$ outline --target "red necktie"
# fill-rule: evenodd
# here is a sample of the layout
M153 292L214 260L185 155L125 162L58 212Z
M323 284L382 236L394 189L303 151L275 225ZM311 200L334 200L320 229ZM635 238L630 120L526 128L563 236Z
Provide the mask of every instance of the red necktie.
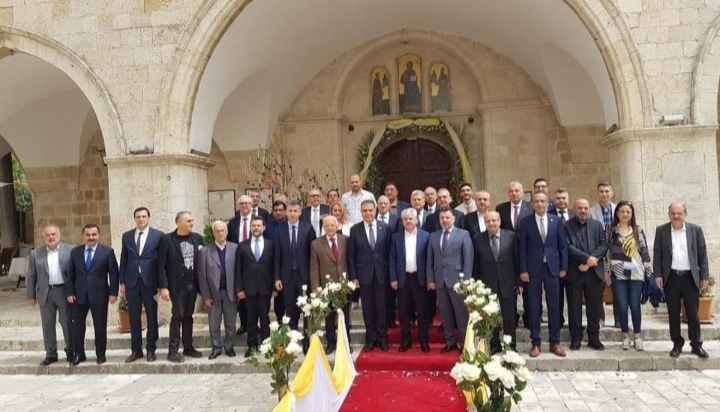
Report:
M337 245L335 239L336 238L331 238L331 247L333 255L335 262L339 261L338 260L338 252Z
M248 239L247 219L248 218L243 218L243 225L242 240L244 241Z

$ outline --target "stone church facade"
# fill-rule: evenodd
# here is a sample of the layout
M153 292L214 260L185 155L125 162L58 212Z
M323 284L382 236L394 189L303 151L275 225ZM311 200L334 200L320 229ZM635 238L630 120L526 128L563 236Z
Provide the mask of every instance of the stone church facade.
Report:
M528 190L537 176L547 177L552 188L566 187L572 198L587 197L594 203L596 182L612 181L616 199L633 200L641 224L652 238L655 226L666 221L669 201L687 202L690 220L705 226L714 269L719 265L717 132L720 73L720 0L568 0L505 2L448 1L366 2L251 0L0 0L0 78L4 92L0 98L0 158L13 151L24 165L34 197L34 227L58 223L66 239L78 242L81 225L98 222L105 242L118 243L121 233L132 226L132 210L141 205L151 208L153 225L165 230L173 228L174 213L185 209L194 212L198 232L208 217L208 192L234 190L237 197L259 181L253 170L264 149L280 143L291 156L296 181L303 171L331 171L343 192L349 175L362 169L356 152L368 137L403 119L436 119L462 133L467 162L464 178L491 192L494 205L505 200L507 183L518 179ZM402 70L398 58L415 55L420 97L418 111L401 113ZM447 67L449 110L433 111L438 75L432 68ZM388 114L373 109L373 73L379 69L388 76L381 93ZM663 116L682 116L678 125L663 121ZM415 139L399 142L410 150Z

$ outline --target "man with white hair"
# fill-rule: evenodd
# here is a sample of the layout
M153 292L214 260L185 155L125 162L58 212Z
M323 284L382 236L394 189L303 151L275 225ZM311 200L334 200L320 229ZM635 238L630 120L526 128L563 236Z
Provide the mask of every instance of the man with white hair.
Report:
M225 222L218 220L212 224L214 242L199 252L198 275L199 289L206 307L209 308L208 319L212 348L209 360L217 358L224 351L227 356L232 357L236 355L234 348L236 331L235 326L237 300L234 283L237 249L239 245L227 241L227 226ZM221 340L220 333L220 321L224 321L225 337Z

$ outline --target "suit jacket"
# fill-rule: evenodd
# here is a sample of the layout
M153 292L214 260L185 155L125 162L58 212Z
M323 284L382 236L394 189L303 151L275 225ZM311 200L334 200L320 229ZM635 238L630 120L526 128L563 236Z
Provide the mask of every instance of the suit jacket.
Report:
M590 256L598 258L598 265L590 269L593 273L601 279L604 279L604 258L608 250L608 246L604 228L602 222L592 219L588 219L586 223L587 237L587 245L583 246L582 235L582 225L574 218L565 223L567 235L569 264L568 265L567 280L572 281L582 274L588 272L580 272L578 266L585 263Z
M69 266L68 277L66 284L66 296L76 296L76 304L85 305L107 304L109 296L118 296L119 283L118 264L113 249L98 243L95 248L89 271L85 267L85 245L77 246L71 250L71 262Z
M334 258L327 236L322 236L312 241L311 245L310 262L310 281L311 291L316 291L318 287L325 287L328 281L325 276L329 274L333 281L338 281L344 272L347 276L348 270L347 261L348 237L339 233L336 234L336 243L338 250L338 257L337 262Z
M473 252L473 245L468 232L466 230L454 228L451 232L445 254L441 249L441 241L443 234L443 230L438 230L430 235L430 243L427 254L427 282L432 283L436 283L436 288L441 289L444 287L452 288L459 279L459 274L463 273L467 279L472 276L474 259Z
M406 265L405 230L395 232L392 237L389 255L390 257L389 273L391 282L397 281L399 289L405 286L406 278ZM426 267L427 261L427 252L430 239L430 233L418 228L417 233L415 257L417 270L417 277L420 284L424 286L427 280L427 271Z
M301 212L300 220L308 223L312 225L312 206L308 206L303 208ZM318 206L319 212L318 218L323 215L330 213L330 206L328 205L322 204Z
M120 283L129 288L134 288L141 276L145 287L158 289L158 249L160 241L163 235L161 231L150 227L143 235L146 236L145 243L142 254L138 253L135 240L135 228L124 233L122 237L122 245L120 263L119 269Z
M375 221L375 246L371 249L365 229L365 222L361 221L351 227L348 245L348 267L350 280L359 280L360 285L367 285L372 283L373 279L377 279L380 284L387 284L388 280L388 264L391 233L389 226L383 222Z
M465 214L463 229L467 230L474 241L476 235L481 234L480 218L477 212L472 212L466 215ZM482 227L484 230L484 221Z
M270 220L271 216L270 212L267 210L259 206L257 207L258 211L257 215L263 217L266 223Z
M411 206L408 202L401 200L398 199L396 205L396 216L400 217L403 210L410 208L411 208Z
M255 260L252 242L254 241L252 237L249 239L240 243L238 247L236 261L235 292L245 292L246 295L252 296L257 295L270 296L274 290L275 245L273 241L267 238L263 238L264 247L259 260Z
M172 232L163 235L158 248L158 260L159 282L160 288L168 288L171 294L175 294L180 293L184 285L184 280L182 274L185 266L180 244L176 235L177 229ZM197 233L191 232L189 235L189 242L192 243L194 251L194 271L195 285L197 286L197 274L198 256L199 252L203 247L203 237Z
M402 228L402 224L401 220L400 215L394 215L389 212L388 213L386 217L386 222L390 228L391 234L393 234L397 232ZM377 216L375 218L379 220Z
M215 242L200 250L198 256L198 264L197 266L199 289L204 301L211 298L215 303L219 301L221 273L221 265L225 265L226 273L226 292L231 301L237 301L235 290L236 257L237 255L238 245L232 242L226 242L225 251L225 260L221 263L219 255L219 249Z
M558 216L546 214L547 222L547 230L545 242L543 242L533 213L522 219L520 226L520 251L519 255L520 267L520 273L526 272L531 276L543 276L544 260L553 276L559 277L560 271L567 271L568 265L568 258L566 232Z
M590 208L590 217L603 223L603 220L602 209L599 203ZM611 221L613 219L616 207L616 204L611 202Z
M442 229L439 220L439 213L436 211L435 213L428 215L422 228L429 233L433 233L436 231ZM462 229L464 225L465 214L463 212L453 209L452 210L455 216L455 221L454 226L459 229Z
M26 280L26 299L36 299L39 305L43 305L47 300L49 289L49 271L47 259L47 246L44 245L31 251L29 262L29 271ZM59 243L58 247L59 249L58 261L63 281L67 284L69 273L69 268L71 261L71 253L73 246L66 243Z
M565 211L567 216L567 218L566 222L574 219L575 216L574 211L569 208L568 207ZM546 213L554 215L559 216L558 210L554 207L553 206L552 211L549 206Z
M709 275L708 259L705 239L703 231L700 226L685 221L687 244L687 251L690 268L695 284L699 289L701 280L709 280ZM662 277L664 283L666 283L671 270L672 260L672 245L671 222L656 227L654 243L653 268L655 277Z
M279 280L286 284L290 281L292 270L292 254L290 234L290 225L287 221L279 227L276 239L277 243L275 252L274 279ZM302 221L298 221L297 228L297 249L296 253L297 265L297 270L302 280L302 284L306 284L309 282L310 258L311 243L316 239L316 235L311 224Z
M512 204L509 200L496 206L496 210L500 215L501 223L500 228L502 229L514 231L519 232L520 230L519 224L517 229L513 228L512 215L513 211ZM532 203L522 200L519 215L520 225L524 217L534 214L531 204Z
M492 253L490 234L486 231L478 234L474 239L474 270L473 277L480 280L484 283L492 290L500 296L507 298L514 296L516 286L520 286L518 259L519 246L517 233L509 230L499 229L499 250L497 262Z
M431 214L427 209L422 209L422 217L419 212L417 215L418 216L418 220L417 227L421 229L423 228L428 216L432 215ZM398 230L403 230L402 223L400 221Z
M242 234L240 228L241 220L242 218L238 211L236 214L228 223L228 234L227 241L239 243L243 240L240 238ZM251 216L248 220L248 237L252 237L250 226L250 222ZM264 217L267 223L270 219L266 217L261 213L258 214ZM261 207L259 210L264 211Z

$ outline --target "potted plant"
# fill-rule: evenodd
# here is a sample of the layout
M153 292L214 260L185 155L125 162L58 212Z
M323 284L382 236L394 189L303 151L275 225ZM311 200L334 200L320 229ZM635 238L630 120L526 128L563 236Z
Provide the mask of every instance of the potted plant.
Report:
M708 283L708 287L705 289L700 291L699 297L698 316L700 323L712 323L712 309L714 294L714 276L709 276ZM681 300L681 317L682 321L687 322L687 317L685 311L684 304Z
M125 296L119 296L117 303L119 319L120 333L129 333L131 330L129 316L129 312L127 300ZM146 313L144 308L142 308L141 315L141 329L145 330L147 326L147 318Z

